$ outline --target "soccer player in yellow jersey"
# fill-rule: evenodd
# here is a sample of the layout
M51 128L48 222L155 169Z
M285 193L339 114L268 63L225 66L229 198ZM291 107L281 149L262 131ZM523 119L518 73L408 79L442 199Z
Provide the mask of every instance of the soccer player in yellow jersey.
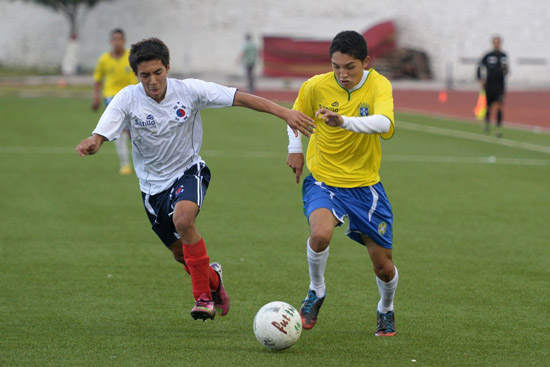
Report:
M112 49L108 52L101 55L96 65L94 72L94 97L92 107L94 111L98 110L100 103L100 90L103 83L103 96L106 107L116 94L126 86L137 83L136 78L131 68L128 60L129 54L129 50L125 49L125 35L122 29L118 28L111 31L110 38ZM120 173L126 175L131 174L131 169L128 144L129 144L129 131L125 130L115 142L115 146L120 163Z
M307 241L307 255L310 279L309 291L300 311L304 329L310 329L315 325L320 308L325 298L325 287L324 274L334 227L342 225L347 217L348 225L346 232L349 238L365 246L372 263L381 297L377 307L378 324L375 336L394 336L395 332L393 301L398 279L398 273L392 258L392 209L380 180L379 171L381 159L381 139L390 139L394 132L394 121L392 87L388 80L373 69L368 69L370 59L365 39L358 32L344 30L333 39L329 51L333 72L315 76L303 83L293 108L315 119L316 129L309 142L306 159L307 166L311 174L304 179L303 186L304 213L307 217L310 229L310 236ZM300 137L289 131L289 152L287 163L294 171L298 184L303 170L304 159Z

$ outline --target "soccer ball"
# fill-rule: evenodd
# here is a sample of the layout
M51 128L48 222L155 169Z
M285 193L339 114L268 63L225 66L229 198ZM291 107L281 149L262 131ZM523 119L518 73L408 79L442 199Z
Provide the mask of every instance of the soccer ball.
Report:
M257 313L254 319L253 325L256 338L261 344L272 351L277 351L286 349L295 344L301 335L302 325L300 314L293 306L287 303L279 301L275 301L264 305Z

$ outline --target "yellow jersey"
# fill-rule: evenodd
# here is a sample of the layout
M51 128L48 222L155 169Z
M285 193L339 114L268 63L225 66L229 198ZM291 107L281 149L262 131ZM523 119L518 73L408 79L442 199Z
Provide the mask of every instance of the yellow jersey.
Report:
M313 118L317 109L324 108L332 110L343 116L358 117L380 114L386 116L391 122L390 132L382 134L368 134L352 132L339 127L331 127L318 117L315 121L316 127L315 132L310 138L306 158L306 164L315 179L331 186L346 188L370 186L380 182L379 170L381 161L380 137L387 139L392 138L394 131L394 118L392 88L389 80L371 68L364 75L360 83L350 91L341 86L332 72L315 76L304 83L301 87L293 108Z
M137 80L129 64L129 50L126 50L123 56L119 58L115 58L108 52L101 55L95 68L93 77L96 82L103 82L103 96L106 98L112 97L118 93L122 89L128 85L137 83Z

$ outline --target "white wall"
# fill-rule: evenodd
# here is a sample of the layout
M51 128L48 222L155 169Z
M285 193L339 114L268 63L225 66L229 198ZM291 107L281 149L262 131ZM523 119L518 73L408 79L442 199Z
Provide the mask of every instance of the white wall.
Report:
M82 17L80 53L80 64L90 70L99 55L109 48L108 34L111 29L122 26L127 32L129 44L147 37L156 36L164 40L170 48L172 71L185 75L232 74L241 73L240 66L236 63L245 33L249 31L260 41L262 35L286 35L330 40L339 30L352 29L363 31L383 20L394 20L397 26L399 46L425 50L430 57L435 78L444 82L448 66L452 66L455 82L468 82L474 79L475 65L460 63L461 58L477 58L490 49L490 37L497 32L503 37L503 48L511 58L510 84L521 85L550 86L550 46L547 40L550 35L550 2L546 0L470 0L454 1L432 0L229 0L116 0L100 4ZM55 67L61 63L69 27L62 15L41 6L26 2L1 0L0 5L0 63L6 65L38 66ZM546 65L519 65L519 57L546 58Z

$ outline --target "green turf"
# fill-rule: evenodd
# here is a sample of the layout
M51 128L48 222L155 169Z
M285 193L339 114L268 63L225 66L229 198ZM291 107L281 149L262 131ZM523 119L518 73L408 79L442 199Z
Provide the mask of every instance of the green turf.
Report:
M285 352L270 353L257 342L251 329L255 312L265 303L280 299L299 307L308 285L305 245L307 226L301 211L301 193L285 163L286 133L283 123L274 118L239 108L204 111L205 133L203 156L212 170L212 181L198 224L212 259L224 264L226 284L232 301L230 314L207 323L192 320L189 313L193 301L188 277L149 228L135 177L119 177L113 145L107 142L98 156L81 159L73 152L74 146L91 132L99 116L89 111L90 99L4 97L0 99L2 130L0 137L0 287L0 366L297 366L314 365L441 366L541 366L549 360L550 314L549 206L550 154L518 146L505 146L494 138L481 141L451 134L464 131L482 137L480 125L413 115L398 114L396 136L383 144L382 178L395 212L394 258L401 274L395 302L398 336L382 340L373 336L378 292L365 250L345 237L343 227L335 231L326 277L328 293L317 327L304 333L296 345ZM504 140L548 148L550 135L506 129ZM445 133L419 131L427 126L445 129Z

